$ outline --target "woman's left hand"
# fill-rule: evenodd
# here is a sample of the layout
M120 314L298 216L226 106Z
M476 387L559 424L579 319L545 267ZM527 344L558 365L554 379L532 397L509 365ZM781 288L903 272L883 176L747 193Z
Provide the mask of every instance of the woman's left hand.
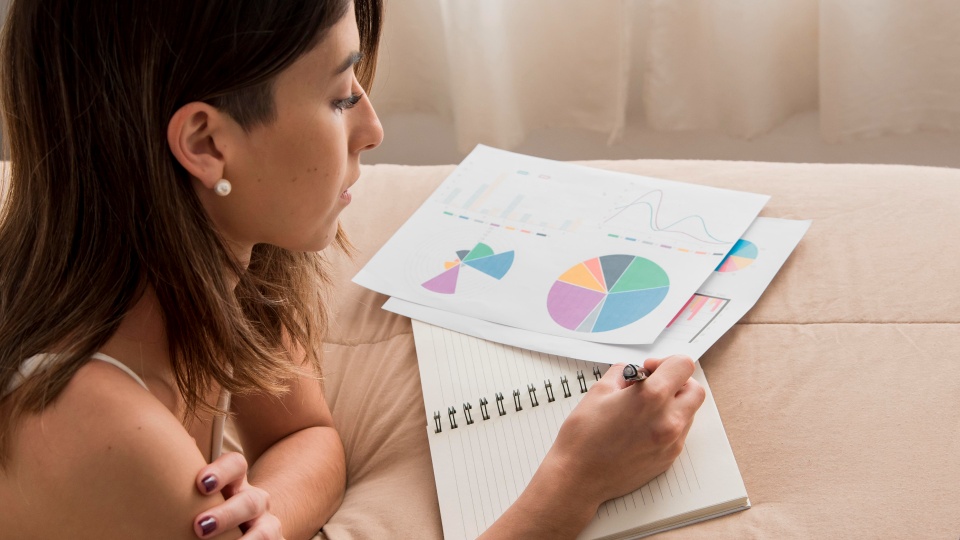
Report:
M235 452L229 452L222 455L200 470L195 481L201 494L208 495L221 492L225 502L197 516L193 525L194 530L198 537L205 539L214 538L224 531L233 530L239 527L245 539L283 540L282 530L280 520L270 512L270 495L264 490L249 484L247 480L248 465L243 455Z

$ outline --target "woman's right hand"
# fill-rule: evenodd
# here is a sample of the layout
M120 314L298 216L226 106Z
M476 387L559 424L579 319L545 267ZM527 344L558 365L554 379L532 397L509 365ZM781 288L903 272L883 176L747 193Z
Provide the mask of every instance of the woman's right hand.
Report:
M681 452L695 413L705 399L705 392L701 385L691 378L694 371L693 360L684 356L673 356L663 359L649 359L643 365L652 375L642 382L625 381L622 375L623 364L612 365L603 377L592 386L587 394L563 423L557 438L546 459L553 460L552 465L566 472L579 495L596 505L637 489L668 469Z

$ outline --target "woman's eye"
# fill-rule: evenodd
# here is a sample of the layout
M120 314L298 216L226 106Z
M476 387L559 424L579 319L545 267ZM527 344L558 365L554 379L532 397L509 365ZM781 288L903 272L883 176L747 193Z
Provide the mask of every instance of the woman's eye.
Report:
M360 100L362 97L362 93L354 93L348 98L334 101L334 106L337 110L341 112L347 109L353 108Z

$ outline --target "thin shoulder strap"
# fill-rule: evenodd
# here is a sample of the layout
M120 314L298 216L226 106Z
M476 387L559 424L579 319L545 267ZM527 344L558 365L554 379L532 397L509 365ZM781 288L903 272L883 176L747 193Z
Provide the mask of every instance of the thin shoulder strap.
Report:
M223 453L223 447L226 416L221 414L214 417L212 426L211 445L211 450L210 457L211 461L216 459ZM217 407L223 411L229 410L231 395L225 388L222 388L220 394Z
M131 377L145 389L149 390L143 380L137 374L124 364L113 358L103 353L98 352L91 355L91 359L99 360L110 364L118 368L123 371Z
M222 415L217 415L213 420L211 442L211 460L215 459L221 455L223 445L225 417ZM125 372L146 389L148 389L143 380L134 372L128 367L117 360L107 355L98 352L92 355L90 359L96 359L111 364ZM230 399L230 394L226 389L222 389L219 398L218 407L223 410L229 409Z

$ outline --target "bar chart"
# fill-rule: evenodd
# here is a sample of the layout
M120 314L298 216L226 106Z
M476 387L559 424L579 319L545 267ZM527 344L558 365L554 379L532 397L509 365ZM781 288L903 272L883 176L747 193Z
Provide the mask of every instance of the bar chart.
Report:
M484 221L499 226L571 232L576 232L583 224L583 219L576 217L582 213L583 208L558 206L553 194L558 188L552 176L521 170L502 173L469 189L454 185L437 199L451 209L467 215L472 219L482 216Z
M667 326L663 336L669 335L671 339L675 339L688 343L693 343L699 336L722 311L729 304L729 299L697 293L690 298L683 308Z

